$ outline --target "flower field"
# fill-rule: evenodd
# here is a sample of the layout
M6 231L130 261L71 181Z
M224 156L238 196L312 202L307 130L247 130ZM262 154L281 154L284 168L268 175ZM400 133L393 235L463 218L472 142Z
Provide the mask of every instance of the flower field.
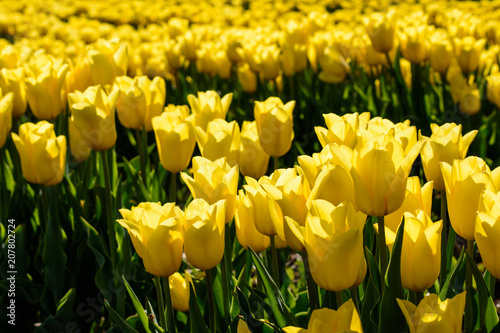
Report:
M149 1L57 1L0 1L0 332L202 332L287 332L500 332L500 103L500 1L349 1L345 0Z

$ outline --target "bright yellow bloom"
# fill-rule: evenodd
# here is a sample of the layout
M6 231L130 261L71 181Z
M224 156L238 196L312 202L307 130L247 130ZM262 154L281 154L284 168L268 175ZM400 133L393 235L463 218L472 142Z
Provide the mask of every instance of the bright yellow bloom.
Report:
M205 131L209 122L217 118L225 119L227 113L232 100L233 94L231 93L227 94L221 99L218 93L214 91L208 91L204 92L198 92L198 98L193 95L188 95L187 99L195 118L195 126L199 126Z
M152 119L152 123L155 134L160 162L165 169L173 173L179 172L188 167L190 161L195 147L196 141L192 124L186 119L186 115L182 110L182 106L179 106L177 111L172 111L172 107L166 107L164 113Z
M236 235L240 244L246 248L249 246L257 253L262 251L269 247L270 247L270 237L259 232L255 226L255 222L254 208L251 201L248 196L244 194L243 190L240 190L237 198L235 219L236 231Z
M0 88L0 125L0 141L0 149L3 147L9 134L11 130L12 124L13 100L13 93L8 93L2 97L2 91Z
M315 131L322 146L324 147L329 143L335 143L339 145L346 145L353 149L356 145L357 140L356 133L360 126L361 125L369 121L370 113L366 112L360 114L356 113L346 114L342 116L339 116L333 113L327 114L322 114L328 129L318 126L315 127Z
M403 29L403 33L400 34L400 47L403 57L413 64L417 64L423 62L427 58L428 54L428 46L426 38L428 33L428 26L424 25L420 25L418 26L410 26Z
M26 78L26 96L31 110L36 117L40 119L49 120L56 118L65 107L64 100L64 82L68 69L68 65L63 65L58 68L48 63L45 67L41 68L41 72L35 77L30 77Z
M436 294L431 294L424 297L417 306L410 302L405 300L397 299L398 304L402 311L408 324L411 333L424 333L443 332L458 333L462 332L462 323L466 297L466 292L462 292L451 299L447 299L442 302Z
M146 76L138 76L133 79L126 76L120 76L115 79L115 84L121 92L116 104L116 108L119 120L124 127L134 129L142 129L144 125L145 131L150 131L153 129L152 122L152 118L161 114L163 110L166 96L166 88L164 79L157 76L152 81Z
M242 63L238 65L237 69L237 73L238 79L241 85L244 92L249 93L255 93L257 89L257 75L252 71L250 69L249 65L246 63Z
M304 44L300 44L296 43L288 45L282 49L282 54L281 58L283 67L283 71L285 75L290 77L295 73L301 72L305 70L307 66L307 46Z
M327 308L317 309L312 312L308 325L308 329L303 329L299 327L288 326L283 328L284 333L323 333L327 332L332 333L340 333L344 332L361 333L363 332L361 320L352 299L350 299L343 304L336 310L329 309Z
M115 105L120 93L119 90L113 90L108 96L100 86L91 86L83 92L76 91L68 95L70 108L72 113L69 122L75 124L75 129L79 132L81 140L86 140L89 147L95 151L103 151L112 147L115 143L117 137L115 125Z
M496 278L500 278L500 264L498 259L500 256L500 194L487 191L483 191L479 202L474 233L477 246L481 254L481 257L484 265Z
M186 207L185 241L184 252L190 264L200 269L206 270L215 267L222 259L224 251L225 210L226 200L221 200L211 205L204 200L199 198L194 200Z
M199 126L195 128L195 135L202 156L212 161L220 158L225 157L229 165L232 166L237 165L239 160L240 138L240 129L238 124L235 120L229 123L222 119L217 118L208 123L206 131Z
M322 81L329 83L339 83L345 80L345 79L350 72L350 68L348 63L344 57L332 46L325 48L323 57L319 58L319 62L321 66L321 71L319 74L318 78Z
M183 211L173 203L166 203L163 207L160 203L142 202L138 206L134 206L131 210L123 209L119 210L123 218L116 221L121 225L128 230L131 239L135 249L143 261L146 271L156 276L163 277L168 277L177 271L181 265L184 239L183 232L183 226L185 219Z
M497 73L490 75L486 78L487 82L487 97L489 101L497 106L497 108L500 108L500 72L497 72Z
M128 48L126 44L120 43L118 39L114 39L107 41L103 39L99 39L96 43L92 44L87 52L87 56L89 60L90 71L92 79L92 85L99 85L104 86L108 84L112 84L116 77L125 75L127 73L128 55Z
M200 156L197 156L192 159L193 167L193 178L186 173L181 173L181 177L188 187L194 198L202 198L210 204L216 204L219 200L226 199L225 205L226 209L225 216L227 222L231 221L235 213L237 189L238 183L239 171L237 165L232 167L227 163L225 157L212 161Z
M256 50L258 54L259 63L258 61L259 71L263 76L265 80L274 80L279 75L280 69L280 65L279 58L281 50L277 45L271 44L273 45L259 45Z
M426 137L420 134L420 140L425 141L421 151L421 158L426 179L434 181L434 188L441 191L445 189L443 177L440 166L440 162L444 162L451 165L455 159L464 159L470 145L479 131L473 130L462 137L462 125L457 125L454 123L447 123L440 126L436 124L431 124L432 136Z
M430 38L430 63L432 68L436 71L441 74L445 74L449 66L454 55L453 46L446 30L442 29L437 29L434 33Z
M455 52L460 67L464 73L469 73L474 71L478 68L480 56L481 53L484 49L486 43L485 39L476 39L471 36L467 36L462 39L458 38L454 38Z
M366 29L369 36L372 42L374 48L379 52L383 53L387 53L393 49L394 45L395 24L392 13L385 14L378 12L373 12L365 21Z
M289 151L294 137L293 124L293 110L295 105L295 101L291 101L284 105L282 101L277 97L269 97L266 101L262 102L256 101L254 109L254 115L258 130L260 143L263 150L271 156L276 157L282 156Z
M10 69L2 68L0 71L0 88L5 95L10 92L14 93L13 94L13 106L12 115L14 118L18 118L23 115L26 111L27 107L26 87L24 71L22 68L14 69Z
M306 220L304 242L308 253L311 272L315 282L322 288L332 291L341 291L359 285L364 279L366 272L366 264L363 246L363 230L366 219L366 215L356 210L350 202L346 201L337 206L320 199L311 202Z
M468 240L474 240L475 223L480 195L483 190L488 190L496 193L497 188L500 184L500 167L491 172L485 161L478 157L472 156L462 160L454 160L452 165L442 162L440 163L446 189L448 209L451 224L458 235Z
M184 278L180 273L176 272L169 276L169 283L171 294L173 307L178 311L185 312L189 310L190 286L192 283L191 275L186 270Z
M418 210L415 215L406 211L404 215L405 219L401 258L401 279L403 287L412 291L418 291L422 292L432 286L438 277L440 272L441 254L441 233L443 226L443 220L433 223L429 216L423 210Z
M270 157L262 148L260 144L256 122L243 121L243 124L240 138L239 163L240 171L242 175L251 177L257 179L264 175L267 171Z

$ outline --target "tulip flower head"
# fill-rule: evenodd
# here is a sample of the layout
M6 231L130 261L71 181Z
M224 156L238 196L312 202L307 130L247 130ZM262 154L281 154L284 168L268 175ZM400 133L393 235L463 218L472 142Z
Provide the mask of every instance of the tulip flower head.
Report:
M270 237L263 234L258 231L255 225L254 207L248 196L244 194L243 190L240 190L237 198L235 218L236 230L236 235L240 244L246 248L249 246L257 253L262 251L270 247Z
M475 240L483 261L484 266L498 279L500 276L500 264L498 260L500 253L500 194L489 191L483 191L479 202L474 233Z
M497 72L497 73L490 75L486 78L487 82L487 97L490 102L496 105L496 107L500 108L500 72Z
M2 97L2 91L0 88L0 123L2 124L0 127L0 148L3 147L9 134L11 130L12 124L13 100L13 93L8 93Z
M257 125L255 121L251 122L245 120L242 127L240 139L239 162L240 171L242 175L251 177L257 179L264 175L267 171L270 157L262 148L260 144L258 133Z
M184 278L180 273L176 272L169 276L169 283L171 294L173 307L178 311L185 312L189 310L190 284L192 284L192 280L191 275L186 270Z
M23 68L12 69L2 68L0 71L0 88L5 96L9 92L13 92L13 106L12 115L14 118L18 118L26 112L27 104L26 89L25 76Z
M238 124L235 120L229 123L222 119L217 118L209 122L205 131L199 126L195 128L195 134L201 154L204 157L212 161L216 160L223 157L226 157L227 163L231 166L235 166L239 160L240 138L240 129Z
M208 91L204 92L198 92L198 98L193 95L188 95L187 99L195 118L195 126L198 126L205 131L209 122L217 118L225 119L231 103L233 95L232 93L227 94L221 99L218 93L214 91Z
M393 49L394 45L395 23L393 17L393 13L389 13L385 14L378 12L373 12L365 21L366 29L369 36L376 51L383 53L387 53Z

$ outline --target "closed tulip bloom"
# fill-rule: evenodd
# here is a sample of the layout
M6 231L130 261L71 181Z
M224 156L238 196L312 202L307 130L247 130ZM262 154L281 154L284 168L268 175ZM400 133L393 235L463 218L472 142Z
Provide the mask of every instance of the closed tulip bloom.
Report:
M496 189L500 183L500 167L491 172L485 161L478 157L472 156L462 160L454 160L452 165L442 162L440 163L446 189L448 209L451 224L458 235L468 240L474 240L475 221L480 195L483 190L488 190L496 193Z
M193 200L186 208L185 242L184 251L187 258L190 264L199 269L206 270L215 267L221 260L224 254L225 206L225 200L221 200L211 205L204 200L199 198Z
M240 244L245 248L249 246L257 253L262 251L270 247L270 238L258 231L255 225L254 208L248 196L244 194L243 190L239 190L236 206L235 221L236 231L236 235Z
M261 45L257 49L259 60L258 64L259 66L259 71L263 76L265 80L272 80L276 79L279 74L280 70L280 65L279 58L281 50L278 46L273 44L274 45Z
M126 76L120 76L115 79L115 84L121 92L116 104L116 108L119 120L124 127L134 129L142 129L144 125L145 131L150 131L153 129L152 122L152 118L161 114L163 110L166 96L166 89L164 79L157 76L152 81L146 76L138 76L133 79Z
M369 121L370 115L367 111L361 114L356 113L346 114L342 116L339 116L333 113L323 115L328 129L319 126L315 127L315 131L320 142L323 147L330 143L335 143L339 145L346 145L353 149L355 147L357 140L356 133L360 126L368 121Z
M392 13L385 14L378 12L373 12L365 21L366 29L369 36L376 51L383 53L387 53L393 49L394 45L395 24L394 22Z
M323 199L335 205L339 205L342 202L347 200L353 203L355 202L354 191L354 184L350 174L350 170L342 165L334 163L326 163L321 169L318 175L313 188L311 189L311 193L308 200Z
M222 119L214 119L208 123L206 131L199 126L195 128L195 135L202 156L212 161L226 156L227 163L231 166L237 165L239 160L240 138L240 129L238 124L235 120L229 123Z
M210 204L214 204L220 200L225 199L226 201L225 206L226 210L225 214L226 222L230 222L235 213L237 189L238 185L239 170L237 165L232 167L227 163L225 157L212 161L200 156L197 156L192 159L193 167L193 178L186 173L181 173L181 177L188 187L194 198L202 198Z
M13 97L13 93L9 93L3 96L0 88L0 123L2 124L0 127L0 148L3 147L9 134L11 130L12 124Z
M26 78L26 92L27 100L34 115L39 119L50 120L57 117L65 107L64 102L64 90L63 90L66 74L68 70L68 65L62 65L61 67L57 68L52 65L47 65L41 69L41 72L35 77L30 77Z
M262 234L272 237L277 235L284 239L283 224L283 215L280 207L276 201L264 189L261 184L265 182L270 182L268 177L264 176L258 181L250 177L244 177L247 185L243 185L246 192L247 196L251 203L254 219L256 229Z
M462 324L466 299L466 292L462 292L451 299L447 299L442 302L436 294L431 294L424 297L417 306L407 300L396 299L404 315L411 333L426 333L441 332L458 333L462 332Z
M434 181L434 188L441 191L445 189L443 177L440 166L440 162L444 162L451 165L455 159L464 159L470 145L479 131L473 130L462 137L462 125L457 125L454 123L447 123L440 126L436 124L431 124L432 136L426 137L420 134L420 140L425 141L421 151L421 157L424 171L427 181Z
M100 86L91 86L83 92L76 91L68 95L71 112L71 116L69 121L74 123L75 127L80 133L81 139L86 140L90 148L95 151L103 151L109 149L115 144L117 136L115 125L115 105L119 95L119 90L113 90L108 96Z
M237 76L240 83L244 92L249 93L255 93L257 89L257 75L252 71L251 71L249 66L247 63L243 63L238 65L237 70Z
M239 164L240 171L243 176L248 176L257 179L264 175L267 171L270 157L262 148L260 144L256 122L243 121L243 124L240 139Z
M13 93L13 104L12 117L17 118L21 116L26 112L27 106L26 88L25 77L23 68L11 69L2 68L0 71L0 88L4 94L11 92Z
M63 135L56 137L53 124L41 120L38 124L28 123L22 124L19 128L19 134L12 133L12 138L19 154L24 178L31 183L43 185L55 185L61 182L65 172L66 152L66 139Z
M184 278L180 273L176 272L169 276L169 283L172 300L172 305L177 311L186 312L189 310L190 286L192 283L191 275L186 270Z
M193 95L188 95L187 99L195 118L195 126L199 126L205 131L209 122L217 118L225 119L231 103L233 95L232 93L227 94L221 99L218 93L214 91L209 91L205 92L198 92L198 98Z
M185 219L184 212L173 203L166 203L163 207L160 203L144 202L130 209L119 209L123 218L116 221L127 229L135 249L143 261L146 271L156 276L163 277L168 277L177 271L181 265L184 240L183 231L183 226Z
M477 246L479 250L484 265L497 279L500 278L500 264L498 259L500 255L500 195L489 191L484 191L481 196L478 207L474 234Z
M281 58L283 69L284 74L289 77L295 73L304 71L307 66L307 46L304 44L297 44L288 45L282 49L282 54Z
M462 39L458 38L454 38L455 52L456 56L460 67L464 73L469 73L474 71L478 68L480 55L484 48L486 43L485 39L476 39L471 36L467 36Z
M453 46L446 30L442 29L438 29L433 34L430 39L430 63L432 68L440 74L444 75L451 63L451 61L454 55Z
M366 219L366 215L356 210L350 202L346 201L336 206L324 200L319 199L311 202L306 220L304 242L309 258L313 279L320 287L330 291L341 291L359 285L364 279L366 272L366 264L363 246L363 229Z
M362 148L358 151L355 149L352 160L351 175L353 179L355 190L355 198L356 204L359 210L368 215L377 216L385 216L395 211L402 205L406 188L407 178L409 174L413 163L420 151L422 143L416 143L406 155L402 146L394 137L391 131L389 134L384 136L377 140L371 140Z
M402 33L400 35L400 47L403 57L411 63L416 64L423 62L427 58L428 54L428 46L426 38L428 33L428 27L425 25L421 25L419 26L412 26L404 28Z
M345 80L345 79L350 72L350 68L348 63L344 57L332 46L325 48L324 54L319 60L321 67L321 71L318 77L321 81L329 83L339 83Z
M92 85L100 85L104 86L108 84L112 84L116 77L125 75L127 71L128 57L128 48L126 44L120 44L118 39L114 39L107 41L103 39L99 39L96 43L92 44L87 52L87 56L89 61Z
M18 50L13 45L7 44L2 49L0 53L0 68L5 68L10 69L17 68L19 65L20 55Z
M500 72L497 72L497 73L490 75L486 78L487 82L487 97L489 101L497 106L497 108L500 108Z
M153 118L152 123L155 134L160 162L165 169L173 173L177 173L187 168L192 157L196 143L194 132L192 125L186 118L182 111L177 112L167 111L158 116Z
M262 102L256 101L254 109L254 115L257 125L260 143L263 150L271 156L278 157L285 155L290 149L294 137L293 124L293 110L295 105L295 101L291 101L284 105L282 101L277 97L269 97L266 101Z
M424 211L418 210L415 215L406 211L404 215L405 219L401 258L401 279L403 287L412 291L423 291L432 286L438 277L440 272L441 252L441 233L443 225L442 220L434 223Z
M174 72L178 70L184 65L185 59L184 55L182 54L181 43L172 39L165 43L165 54L167 58L168 62L168 65Z

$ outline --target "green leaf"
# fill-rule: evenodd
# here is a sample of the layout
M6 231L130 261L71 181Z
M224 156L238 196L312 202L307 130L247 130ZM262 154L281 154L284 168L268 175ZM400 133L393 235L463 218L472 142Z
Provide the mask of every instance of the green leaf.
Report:
M110 314L110 316L120 329L125 333L140 333L136 330L122 318L120 316L110 305L106 299L104 302L106 307Z
M148 299L146 299L146 303L147 311L148 315L152 315L153 319L150 322L150 330L152 326L161 333L165 332L165 330L159 326L157 318L153 308L151 304Z
M293 326L297 326L297 321L293 314L287 306L284 301L282 296L279 291L279 290L271 276L262 263L255 252L249 247L247 248L250 252L255 266L265 288L268 299L274 315L276 320L279 327L283 327L289 325Z
M453 269L448 275L447 279L444 284L441 288L439 296L439 297L443 302L446 298L448 298L449 293L448 292L449 287L452 281L458 272L461 264L464 259L465 252L465 248L462 248L462 250L457 261L454 268ZM453 294L450 294L450 297L453 297Z
M376 318L377 310L377 306L380 300L380 293L378 283L379 277L379 273L378 268L376 264L375 259L369 250L365 246L365 256L367 259L368 264L370 268L370 274L367 281L364 292L364 297L360 300L363 305L361 312L361 320L364 332L376 332L378 327Z
M129 295L132 300L133 305L140 320L143 326L147 333L151 333L150 329L149 328L149 322L143 307L132 288L130 286L126 280L124 276L122 276L122 279Z
M73 314L73 306L76 294L76 288L71 288L59 301L57 305L57 309L55 318L62 321L69 321L69 320Z
M190 319L191 327L191 332L194 333L210 333L210 332L204 320L198 304L196 295L193 287L191 283L189 285L190 289L189 306Z

